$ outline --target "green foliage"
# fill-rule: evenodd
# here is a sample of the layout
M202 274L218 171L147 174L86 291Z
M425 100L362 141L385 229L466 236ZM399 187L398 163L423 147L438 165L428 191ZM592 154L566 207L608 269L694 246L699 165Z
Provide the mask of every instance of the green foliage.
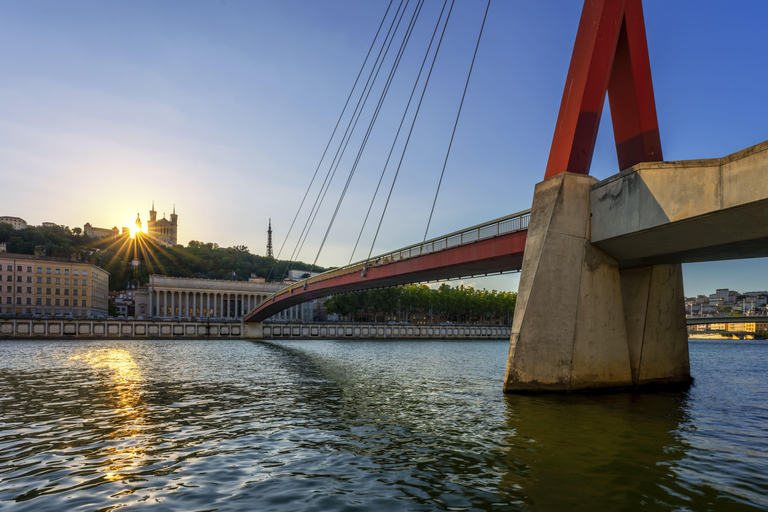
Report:
M80 252L87 244L89 239L82 235L76 234L67 226L37 227L31 227L21 230L14 230L10 224L1 223L0 228L0 243L5 242L8 252L22 254L34 254L36 247L40 246L46 251L46 255L56 257L69 257Z
M515 306L517 294L513 292L502 292L482 290L477 291L470 287L452 287L445 283L435 290L425 285L413 285L349 293L332 296L325 302L326 314L337 314L355 320L374 321L385 321L389 320L436 323L444 322L465 323L510 323Z

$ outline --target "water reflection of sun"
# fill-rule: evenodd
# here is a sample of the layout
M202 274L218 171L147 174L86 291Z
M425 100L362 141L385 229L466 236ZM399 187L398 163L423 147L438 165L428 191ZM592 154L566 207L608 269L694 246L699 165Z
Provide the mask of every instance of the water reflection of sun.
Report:
M104 470L106 480L118 480L128 473L137 469L144 454L143 442L140 437L144 420L139 406L140 396L138 385L142 380L142 374L128 350L118 349L105 349L93 351L73 357L73 359L86 362L95 369L108 369L112 387L109 398L114 399L114 411L107 416L115 423L116 429L108 436L119 443L115 446L107 446L105 449L107 453Z

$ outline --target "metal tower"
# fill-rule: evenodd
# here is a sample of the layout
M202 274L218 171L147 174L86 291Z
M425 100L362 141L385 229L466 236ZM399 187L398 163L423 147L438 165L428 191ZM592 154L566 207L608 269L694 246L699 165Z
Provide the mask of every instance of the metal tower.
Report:
M271 218L269 220L268 236L267 247L267 257L270 258L274 258L273 252L272 239Z

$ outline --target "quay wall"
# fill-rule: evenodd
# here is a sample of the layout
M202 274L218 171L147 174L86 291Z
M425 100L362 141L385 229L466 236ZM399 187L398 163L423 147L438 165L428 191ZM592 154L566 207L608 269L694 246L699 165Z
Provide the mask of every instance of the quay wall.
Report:
M0 339L24 339L113 338L177 338L181 337L194 338L208 337L217 338L242 337L243 329L241 322L176 322L154 321L99 320L21 319L0 319Z
M305 324L276 323L264 324L233 322L181 322L122 320L0 319L0 339L49 339L130 338L165 339L176 338L222 338L294 339L510 339L510 327L495 325L405 325L350 323L331 324L327 323Z
M511 326L489 325L436 325L424 324L412 325L352 323L286 324L273 323L269 324L245 324L247 335L264 339L345 339L499 339L509 340L511 333ZM258 326L251 330L250 325Z

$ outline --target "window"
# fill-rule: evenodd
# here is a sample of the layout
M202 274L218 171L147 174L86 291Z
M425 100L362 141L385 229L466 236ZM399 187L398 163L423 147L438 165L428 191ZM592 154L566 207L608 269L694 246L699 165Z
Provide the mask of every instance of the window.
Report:
M73 270L73 275L77 276L78 274L79 276L79 271L77 270Z
M64 284L67 285L71 284L70 283L70 280L67 278L64 279Z
M17 305L21 305L22 303L22 299L21 297L17 297L16 303Z
M68 269L64 269L64 275L68 275L70 274L70 270Z
M6 303L8 304L12 304L12 299L11 297L7 297Z
M27 272L31 273L32 271L32 266L27 266L26 268L26 272Z
M17 282L22 282L22 276L17 276Z
M88 306L87 305L87 301L84 299L83 298L81 305L84 307Z
M59 285L60 283L61 285L61 278L55 278L55 284Z
M56 288L55 291L55 295L59 295L61 294L60 290L61 290L60 288Z
M31 295L32 291L32 287L28 287L26 288L27 292L28 293L30 293Z
M82 296L87 296L87 291L88 290L84 289L82 291Z
M61 269L57 268L56 270L55 268L55 273L56 275L60 275L61 273Z
M64 291L64 295L69 295L70 290L67 288L65 288Z
M36 305L42 305L42 299L40 298L36 298Z
M42 273L42 267L37 267L36 272L38 273Z
M46 288L46 294L50 295L51 293L51 288Z
M46 298L46 305L50 306L51 304L51 300L50 298Z
M8 293L12 292L12 286L8 286L7 285L6 290Z
M42 294L42 289L41 287L37 287L37 292L35 293L39 294Z
M36 281L38 284L42 284L43 280L42 282L42 277L40 277L38 276Z
M46 274L50 274L52 273L52 269L48 267L46 269Z
M77 299L73 299L72 303L73 307L77 307L78 305L78 301Z
M60 303L60 299L55 299L55 304L53 305L58 306L62 305Z
M22 288L21 286L17 286L17 293L22 293Z
M18 265L17 267L17 271L20 272L22 271L22 266Z
M87 270L83 270L82 272L82 276L87 276L88 274L87 275Z
M8 271L12 271L12 265L7 265L6 270Z
M12 282L12 275L8 274L10 275L7 275L6 281L8 282Z
M73 291L73 295L76 296L78 295L78 289L74 289Z
M69 299L64 299L64 306L69 306Z
M79 284L79 280L77 279L73 279L73 284L74 286L78 286Z
M46 279L46 284L50 284L52 283L52 279L49 277L47 278Z
M31 276L27 276L26 278L26 282L28 283L32 283L32 278Z
M31 301L32 299L28 297L27 299L26 297L26 305L31 305L32 303Z

